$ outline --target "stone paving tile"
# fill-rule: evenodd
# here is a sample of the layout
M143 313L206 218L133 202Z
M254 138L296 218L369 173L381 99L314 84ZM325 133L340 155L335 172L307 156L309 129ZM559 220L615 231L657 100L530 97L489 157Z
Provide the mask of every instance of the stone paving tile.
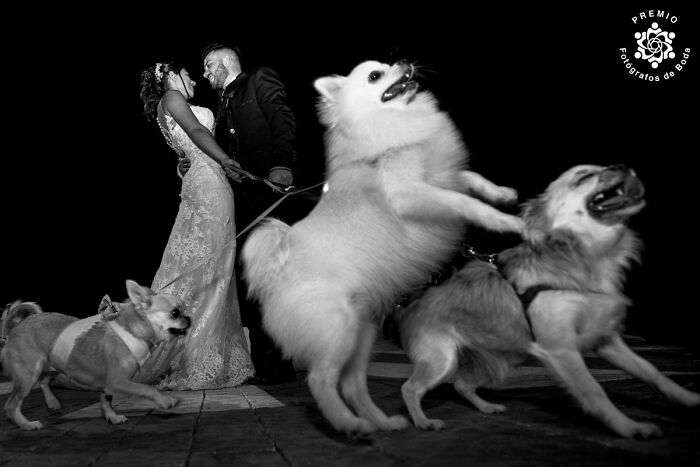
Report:
M211 453L203 453L197 452L193 454L189 461L188 465L192 467L203 467L215 465L227 465L239 467L251 467L255 466L266 467L289 467L289 465L278 453L239 453L224 451Z

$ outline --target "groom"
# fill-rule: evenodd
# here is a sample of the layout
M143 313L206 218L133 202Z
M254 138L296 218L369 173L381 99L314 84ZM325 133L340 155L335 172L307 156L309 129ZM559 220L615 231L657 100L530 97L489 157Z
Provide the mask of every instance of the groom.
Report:
M221 92L217 112L215 136L220 146L247 171L283 185L291 185L293 181L293 166L295 161L296 119L287 101L285 87L276 73L271 68L263 67L249 73L242 72L239 50L225 44L212 44L205 48L202 54L205 76L213 89ZM248 327L251 344L251 355L256 372L256 382L260 384L273 384L293 381L297 378L291 361L283 359L280 351L262 327L262 316L258 303L247 298L247 287L240 270L241 261L236 257L236 274L243 325ZM278 199L278 195L263 183L244 178L240 183L232 183L235 202L235 219L237 230L242 230ZM284 203L269 215L285 220ZM238 239L239 246L245 242L247 233ZM242 248L237 249L237 256Z

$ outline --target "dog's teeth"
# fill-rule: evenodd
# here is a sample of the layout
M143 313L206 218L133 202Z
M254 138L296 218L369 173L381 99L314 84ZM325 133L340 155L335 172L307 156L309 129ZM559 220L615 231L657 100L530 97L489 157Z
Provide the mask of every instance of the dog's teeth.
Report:
M623 191L622 187L619 187L616 192L616 194L620 196L624 195L624 191Z

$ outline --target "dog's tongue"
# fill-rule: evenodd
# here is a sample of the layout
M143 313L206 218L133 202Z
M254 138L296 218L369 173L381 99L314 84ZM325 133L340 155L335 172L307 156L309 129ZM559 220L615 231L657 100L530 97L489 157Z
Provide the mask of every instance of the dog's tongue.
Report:
M400 81L395 83L386 90L383 94L381 101L385 102L389 101L402 94L409 90L415 89L417 87L417 83L413 81Z

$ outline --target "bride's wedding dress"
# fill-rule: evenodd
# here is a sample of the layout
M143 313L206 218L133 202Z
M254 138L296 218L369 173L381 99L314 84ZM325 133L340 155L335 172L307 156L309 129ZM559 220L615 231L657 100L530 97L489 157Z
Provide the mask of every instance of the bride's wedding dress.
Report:
M234 272L236 226L234 222L234 202L232 190L221 166L197 147L172 117L165 115L166 128L161 128L169 144L178 152L186 155L191 164L182 182L181 204L158 270L153 281L152 290L176 295L185 301L186 307L182 311L192 319L192 324L185 337L174 339L155 348L136 379L142 382L157 383L159 387L178 390L225 387L239 385L252 376L254 372L241 322ZM192 111L200 122L211 131L214 124L214 116L208 108L192 106ZM192 272L187 272L223 246L222 251Z

